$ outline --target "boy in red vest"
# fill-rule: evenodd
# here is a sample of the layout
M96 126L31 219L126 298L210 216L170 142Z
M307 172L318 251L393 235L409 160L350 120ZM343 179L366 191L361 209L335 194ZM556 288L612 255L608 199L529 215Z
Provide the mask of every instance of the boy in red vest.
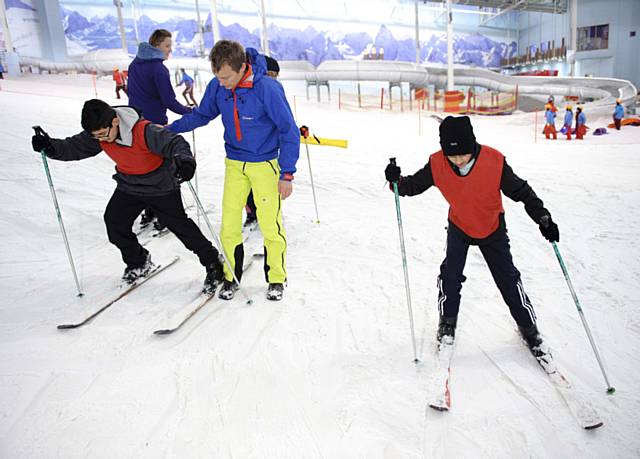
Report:
M141 246L132 230L133 222L145 207L151 207L186 248L195 253L207 271L203 292L212 294L222 282L223 271L218 252L184 211L180 190L180 182L193 178L196 165L188 144L182 137L144 119L134 108L126 106L112 107L100 100L94 99L84 103L81 122L84 131L66 139L52 139L46 133L32 136L32 148L38 152L43 151L49 158L65 161L79 160L95 156L103 150L116 164L116 172L113 177L117 186L106 208L104 216L109 241L118 247L126 267L122 278L125 282L132 283L138 278L146 276L154 267L149 252Z
M412 196L422 193L432 186L436 186L449 204L446 256L440 267L438 304L440 316L437 341L453 343L461 297L460 292L465 278L463 274L469 245L478 246L501 293L527 344L536 358L541 359L548 351L539 334L533 307L524 290L519 272L513 263L506 228L501 193L515 201L524 202L526 212L540 228L542 235L550 241L559 241L559 232L548 211L526 181L517 177L500 152L490 147L477 143L469 117L465 116L456 118L449 116L440 124L440 140L441 150L431 155L427 164L413 175L402 177L398 166L389 163L385 171L388 182L397 182L400 196Z

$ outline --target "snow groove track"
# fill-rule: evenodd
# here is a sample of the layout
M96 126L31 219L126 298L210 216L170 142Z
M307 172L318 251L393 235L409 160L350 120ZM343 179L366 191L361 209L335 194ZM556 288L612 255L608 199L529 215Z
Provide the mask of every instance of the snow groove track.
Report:
M444 458L452 457L623 458L640 457L640 399L635 388L640 377L640 292L639 288L640 187L638 183L640 128L630 128L601 137L588 136L584 142L534 142L530 115L472 119L477 139L502 151L517 174L530 182L560 226L562 252L617 392L612 398L607 396L554 254L520 205L503 200L514 259L537 314L540 328L574 387L591 400L602 416L606 426L590 432L578 428L555 390L521 343L512 320L477 249L469 250L451 382L453 405L448 414L426 409L426 393L437 322L436 279L444 254L447 207L436 189L401 201L420 363L413 363L394 200L383 180L388 157L396 156L404 175L418 171L437 148L437 121L426 118L418 137L416 114L347 112L297 99L297 117L323 136L349 139L349 150L310 147L321 223L317 225L306 163L299 161L293 195L283 203L287 248L288 285L282 302L266 301L264 275L259 262L247 272L243 282L254 302L213 300L178 332L160 339L151 333L182 317L199 293L205 270L174 236L153 240L147 246L155 261L178 254L182 260L88 326L63 334L50 325L74 317L84 317L123 272L119 254L106 240L102 214L114 187L111 161L105 156L68 164L51 161L50 166L86 298L76 298L41 162L30 150L30 126L38 123L58 138L78 133L83 97L93 97L91 82L82 76L35 76L3 81L3 88L27 93L42 90L63 96L58 104L26 94L0 91L0 127L0 213L0 457L5 458L308 458ZM197 130L199 194L219 230L224 149L218 121ZM112 81L98 80L98 95L114 105ZM587 114L591 126L598 127L610 121ZM245 254L262 250L259 242Z

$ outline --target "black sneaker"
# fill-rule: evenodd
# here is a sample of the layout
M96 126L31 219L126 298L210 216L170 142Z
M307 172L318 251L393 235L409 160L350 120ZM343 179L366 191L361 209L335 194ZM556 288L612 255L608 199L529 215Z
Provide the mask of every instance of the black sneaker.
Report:
M451 318L440 316L439 324L437 334L437 342L447 344L453 344L455 337L455 332L457 324L457 317Z
M218 297L224 300L230 300L234 298L235 293L239 288L238 284L234 281L229 281L224 279L222 287L219 292Z
M145 277L155 268L155 264L151 261L151 257L148 251L145 250L146 259L142 265L134 266L127 266L123 274L122 279L125 283L130 285L135 283L139 279Z
M268 289L266 295L267 299L273 301L279 301L283 298L284 285L281 283L269 283Z
M202 291L203 293L213 295L224 279L223 266L220 260L216 260L215 262L207 266L206 267L206 277L204 281L204 285Z

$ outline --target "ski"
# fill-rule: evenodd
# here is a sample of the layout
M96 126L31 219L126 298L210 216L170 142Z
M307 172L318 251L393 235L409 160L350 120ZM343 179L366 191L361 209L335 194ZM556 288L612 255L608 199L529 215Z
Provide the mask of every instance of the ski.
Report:
M428 383L429 391L427 398L429 407L438 411L449 411L451 407L451 395L449 386L451 362L455 345L452 338L445 336L442 342L438 343L435 355L435 367Z
M58 325L57 328L61 330L78 328L88 323L115 303L130 293L150 279L174 264L178 261L180 257L176 256L168 263L164 265L159 265L146 276L142 278L130 285L126 286L126 289L120 293L117 297L108 302L95 312L80 322L76 323Z
M583 429L590 430L598 428L604 425L604 423L592 404L573 388L568 380L560 371L550 353L546 353L541 358L535 357L538 363L546 374L569 409L572 415Z
M155 330L153 333L156 335L166 335L171 334L178 330L187 322L201 309L212 299L216 296L216 290L212 293L203 293L201 297L198 301L196 305L185 317L178 325L172 328ZM253 263L255 259L261 258L264 256L261 254L254 254L249 260L243 267L243 273L246 272Z
M167 335L173 333L179 329L192 317L203 307L212 299L216 296L216 291L212 292L214 293L203 294L203 298L200 299L198 303L188 315L176 326L172 328L168 329L163 329L155 330L153 333L157 335Z

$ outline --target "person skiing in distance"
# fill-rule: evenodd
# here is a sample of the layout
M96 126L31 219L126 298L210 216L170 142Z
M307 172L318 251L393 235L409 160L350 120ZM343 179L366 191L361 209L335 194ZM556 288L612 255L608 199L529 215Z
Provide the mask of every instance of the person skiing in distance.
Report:
M564 122L563 126L566 130L565 134L567 138L567 140L571 140L572 138L571 133L572 135L572 128L573 116L572 107L571 105L567 105L564 117Z
M583 140L586 133L586 116L583 112L582 107L578 106L576 110L576 129L575 134L577 139Z
M152 32L147 43L143 42L139 44L136 56L129 66L128 71L128 87L129 105L140 109L145 119L157 124L165 125L169 122L166 113L169 109L176 114L183 115L191 112L191 108L182 105L176 99L169 72L163 61L168 59L172 51L172 34L164 29L157 29ZM147 208L142 216L141 225L145 226L151 224L160 232L165 226L155 215L151 209Z
M543 132L545 135L546 139L550 139L551 134L554 140L557 139L557 132L555 126L555 122L556 114L553 112L551 104L546 104L545 107L546 111L545 112L545 117L546 123Z
M193 95L194 80L186 73L185 69L181 68L180 71L182 76L181 80L176 87L178 87L184 84L185 88L182 94L186 101L187 105L194 106L198 106ZM191 100L187 97L188 95Z
M411 176L401 176L401 168L391 163L385 168L385 177L391 184L396 181L400 196L412 196L420 194L433 186L438 188L449 205L446 256L440 267L438 286L439 325L436 338L440 344L445 338L450 344L454 341L461 296L460 292L465 278L463 274L469 245L478 246L521 334L532 353L539 360L549 352L539 333L534 308L524 290L520 273L513 263L507 234L501 192L516 202L523 202L527 213L539 227L543 236L550 242L559 242L559 231L549 212L526 181L516 175L500 152L488 146L477 144L469 116L455 117L449 116L444 119L439 128L441 149L431 155L427 164Z
M124 73L120 71L118 67L114 67L113 74L112 78L115 83L116 87L115 89L116 93L116 98L120 100L120 91L123 91L126 95L127 93Z
M625 111L623 104L622 106L622 101L621 99L617 99L615 109L614 107L613 119L615 126L616 130L620 130L621 128L621 124L623 117L624 119Z
M245 228L254 226L257 222L256 207L253 196L253 191L250 191L245 208L246 214L246 219L244 225ZM266 61L267 71L267 75L272 78L277 79L279 74L280 68L278 63L276 59L269 56L263 55Z
M203 292L212 294L223 280L223 269L218 252L184 211L179 182L191 180L195 172L196 163L191 153L189 145L183 138L143 119L134 108L126 106L112 107L97 98L84 103L81 121L83 132L65 139L50 138L47 134L38 133L32 137L32 148L38 152L44 151L48 158L64 161L74 161L93 157L103 151L116 163L116 172L114 176L117 186L105 210L104 217L109 241L119 249L126 267L122 279L129 284L148 274L154 267L149 252L141 246L132 230L133 222L145 206L152 208L163 220L185 247L195 253L206 270Z
M245 205L249 191L253 190L257 207L257 220L264 239L265 265L265 276L268 283L267 300L282 300L287 275L285 261L287 242L282 220L282 201L291 195L293 188L292 183L299 154L300 135L281 84L274 79L266 77L266 60L254 48L245 50L239 42L220 39L214 46L209 57L215 78L209 83L199 106L193 112L172 123L168 128L177 133L186 132L205 125L220 115L225 130L224 135L226 153L221 235L222 244L237 279L241 279L244 254L242 231L242 210ZM232 273L225 264L225 280L218 297L228 300L232 298L239 287L234 281Z

